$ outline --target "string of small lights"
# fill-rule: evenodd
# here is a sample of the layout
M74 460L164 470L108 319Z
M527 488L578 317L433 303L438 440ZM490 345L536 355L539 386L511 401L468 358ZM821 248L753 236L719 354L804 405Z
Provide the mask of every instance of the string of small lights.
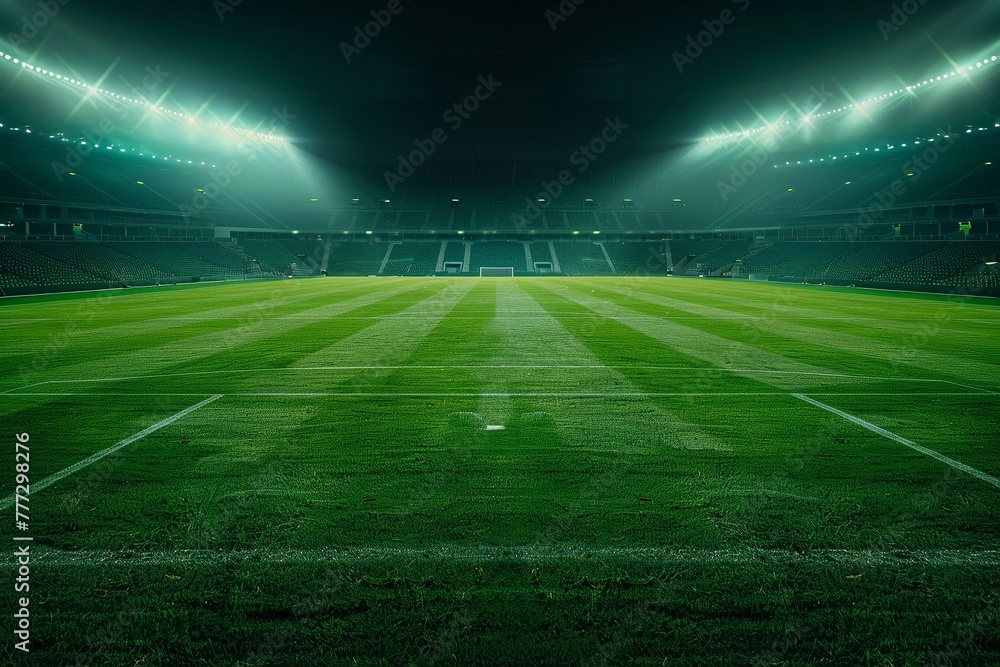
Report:
M85 139L69 138L63 133L47 135L46 139L80 146L74 150L81 156L92 154L96 151L104 151L103 154L116 155L127 154L175 164L180 164L217 167L217 164L210 164L202 160L176 158L173 154L166 155L141 148L129 147L116 143L93 141L89 141ZM12 132L18 132L30 135L35 134L30 127L12 126L0 122L0 130Z
M908 147L919 146L925 143L931 143L941 139L954 139L971 135L977 132L983 132L993 130L1000 130L1000 123L996 123L991 127L968 127L961 131L942 134L937 132L934 137L921 137L912 139L907 142L903 142L891 144L881 144L857 149L837 155L828 154L823 157L790 161L786 161L782 164L773 164L774 168L790 166L816 165L851 159Z
M113 91L98 87L35 65L10 54L0 51L0 63L7 63L19 67L40 77L46 77L99 94L103 95L120 103L133 105L146 108L195 124L199 122L197 118L188 114L159 105L155 105L147 100L119 94ZM241 128L232 125L229 130L243 135L255 137L261 140L283 142L284 138ZM210 126L216 125L213 121Z
M899 95L912 94L932 86L962 77L967 77L969 73L973 73L997 64L998 56L994 55L969 65L955 69L937 76L883 93L858 102L854 102L838 108L819 113L808 113L801 116L800 121L809 122L814 119L825 118L842 114L853 109L864 109L881 102L894 99ZM772 132L791 125L792 121L788 119L750 129L723 134L715 134L704 139L705 142L732 141L740 141L764 132Z

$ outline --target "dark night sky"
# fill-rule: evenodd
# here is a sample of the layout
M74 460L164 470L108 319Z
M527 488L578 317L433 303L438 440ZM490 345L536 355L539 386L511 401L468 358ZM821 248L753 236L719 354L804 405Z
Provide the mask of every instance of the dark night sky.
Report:
M481 157L559 157L598 131L605 116L619 116L632 127L619 150L639 154L685 144L716 126L754 120L750 104L768 115L806 101L813 86L844 89L858 96L938 71L947 56L961 62L991 52L998 44L999 2L909 1L916 12L886 38L879 21L890 21L894 3L848 0L809 3L780 0L723 0L670 3L586 0L553 31L544 12L558 10L560 1L448 2L401 0L402 11L348 64L339 46L389 0L331 2L244 0L219 16L224 0L68 0L50 22L16 51L54 69L70 67L84 79L94 81L114 63L106 86L139 80L146 65L157 65L170 74L172 104L195 109L211 97L211 108L223 116L239 111L244 125L268 124L271 108L285 108L298 115L283 132L307 151L337 158L385 162L442 124L442 112L474 90L478 76L492 75L503 84L455 134L446 149L457 153L475 147ZM681 74L672 57L724 10L731 10L736 18ZM40 11L36 0L8 0L0 11L4 34L20 31L24 18ZM28 102L7 98L0 111L31 108Z

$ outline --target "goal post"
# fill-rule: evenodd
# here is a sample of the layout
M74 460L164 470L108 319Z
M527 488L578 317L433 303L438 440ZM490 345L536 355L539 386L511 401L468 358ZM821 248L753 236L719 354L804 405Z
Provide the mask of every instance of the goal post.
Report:
M514 277L514 267L480 267L480 277Z

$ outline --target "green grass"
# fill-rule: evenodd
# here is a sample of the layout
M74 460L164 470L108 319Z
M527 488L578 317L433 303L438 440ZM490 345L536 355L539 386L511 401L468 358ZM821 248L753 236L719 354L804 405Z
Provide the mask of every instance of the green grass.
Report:
M3 647L15 664L162 665L971 665L1000 664L997 594L1000 578L1000 488L792 396L801 393L983 472L1000 478L1000 385L999 304L986 300L685 279L352 279L346 278L10 299L0 302L0 415L6 433L31 433L31 479L36 483L213 395L222 397L32 495L31 656Z

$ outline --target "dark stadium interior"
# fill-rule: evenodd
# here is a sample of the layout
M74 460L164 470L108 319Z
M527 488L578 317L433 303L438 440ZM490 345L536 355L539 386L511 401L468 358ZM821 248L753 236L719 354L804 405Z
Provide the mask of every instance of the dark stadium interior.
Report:
M527 2L472 9L460 5L391 11L362 5L179 3L147 7L106 1L84 8L54 5L53 16L18 13L6 55L38 60L39 71L1 60L0 203L6 222L3 286L10 294L34 288L149 282L155 275L133 266L114 272L85 269L91 254L118 250L107 243L215 243L221 247L193 265L162 260L155 279L176 281L298 272L304 275L421 275L447 273L442 261L416 260L464 243L473 250L459 273L473 273L492 260L491 242L527 248L514 273L534 274L532 247L543 247L554 273L635 273L634 257L657 256L652 272L686 274L977 288L984 294L997 286L996 272L981 266L998 237L1000 188L993 163L1000 133L990 8L978 4L920 7L921 31L895 26L910 14L885 17L863 2L802 9L793 3L721 6L712 17L704 5L652 9L573 4L547 11ZM946 242L960 239L970 244L953 270L931 274L901 267L926 253L868 251L866 243ZM761 246L792 247L829 261L761 263ZM274 245L284 260L258 263L241 240ZM41 255L53 272L33 278L15 258ZM281 136L282 142L222 130L226 124ZM971 72L936 82L934 73L968 62ZM896 257L876 271L850 257ZM692 240L713 248L705 259L682 247ZM718 136L762 124L771 130L733 138ZM83 95L61 74L102 89ZM575 258L603 245L614 249L582 263ZM915 86L904 94L879 98L904 84ZM818 242L846 242L851 246L814 248Z

